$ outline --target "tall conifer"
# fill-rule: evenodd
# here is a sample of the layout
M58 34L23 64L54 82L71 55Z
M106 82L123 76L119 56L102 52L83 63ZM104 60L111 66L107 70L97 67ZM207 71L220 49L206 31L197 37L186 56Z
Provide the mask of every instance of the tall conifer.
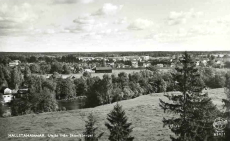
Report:
M95 127L96 120L92 113L90 113L88 117L88 121L86 121L85 130L84 134L85 136L85 141L98 141L100 137L101 138L102 137L104 133L100 133L97 137L96 134L96 132L98 128L99 127Z
M122 110L122 106L121 106L117 103L114 107L114 108L107 116L107 120L110 122L105 123L105 126L109 129L110 133L109 140L112 141L133 141L134 137L133 137L129 134L131 133L133 128L131 126L132 124L127 122L128 120L127 115L126 117L125 112L126 111Z
M219 112L212 102L207 93L202 93L203 87L204 89L204 84L201 79L197 68L191 56L186 52L185 52L183 56L179 59L179 63L177 65L175 69L175 73L172 74L174 79L176 90L180 92L179 94L169 94L165 95L169 100L169 102L166 102L160 99L160 107L166 112L170 112L175 114L175 117L167 119L163 118L164 127L165 125L169 126L172 132L175 133L175 136L171 136L172 141L208 141L213 140L213 136L214 130L212 125L214 120L217 116Z
M225 110L226 108L225 115L225 116L228 121L227 128L226 126L225 134L226 140L230 140L230 73L229 71L226 75L226 81L225 88L225 92L227 96L227 99L223 99Z

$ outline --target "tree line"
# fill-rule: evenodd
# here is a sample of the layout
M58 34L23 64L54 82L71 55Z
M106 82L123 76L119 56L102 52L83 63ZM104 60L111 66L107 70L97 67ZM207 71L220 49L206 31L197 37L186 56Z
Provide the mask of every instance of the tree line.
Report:
M1 79L5 82L12 86L29 85L29 95L23 99L20 99L12 102L12 110L14 115L18 115L36 112L46 112L58 110L56 102L57 99L70 99L79 96L86 96L86 100L85 107L93 107L118 101L137 97L141 95L152 93L172 91L180 91L179 95L167 94L164 95L169 99L169 103L160 99L160 107L166 112L174 113L174 118L163 118L163 122L164 126L168 126L175 135L171 137L172 141L206 141L229 140L229 131L230 127L229 122L225 130L226 136L222 137L214 137L213 134L215 131L213 127L213 121L218 117L229 118L230 96L229 96L230 73L218 72L208 68L197 68L192 58L186 52L174 70L170 72L160 72L157 68L151 67L146 70L129 74L122 72L117 75L104 75L103 78L95 77L91 77L90 73L86 72L81 78L72 79L70 78L64 79L53 76L48 79L42 78L44 77L29 74L22 77L15 74L23 74L16 67L7 75L5 68L1 67ZM124 115L126 115L119 105L116 105L107 118L109 122L104 125L110 130L109 140L114 141L121 140L134 140L129 134L132 130ZM207 87L212 88L218 88L225 87L225 92L227 96L227 99L223 99L224 105L226 108L226 112L220 112L212 102L207 93L203 93L203 89ZM93 127L95 121L90 117L86 125L86 129L85 133L92 133L97 129ZM127 126L127 130L115 130L118 129L122 129L122 127L116 127L122 124ZM96 141L103 135L101 134L98 136L94 136Z
M15 108L13 108L13 115L17 115L24 114L32 112L39 112L54 111L59 110L57 104L57 100L67 99L72 99L81 96L86 96L85 107L93 107L101 105L134 98L144 94L167 92L177 90L175 80L173 75L176 70L174 70L167 72L162 72L153 66L139 72L134 72L129 74L122 72L117 75L114 74L110 75L107 74L103 75L103 78L96 77L92 77L90 72L85 72L83 73L82 77L73 79L71 78L64 79L59 77L58 73L54 72L50 78L44 78L44 76L32 74L30 67L26 66L23 71L17 66L13 68L2 65L0 65L0 86L4 86L8 87L12 89L17 89L22 86L29 88L28 96L13 101L12 104ZM203 87L214 88L221 88L225 86L226 79L225 76L226 72L215 71L211 68L199 68L199 73L201 74L199 78ZM34 100L36 104L34 104ZM45 107L49 107L48 109Z

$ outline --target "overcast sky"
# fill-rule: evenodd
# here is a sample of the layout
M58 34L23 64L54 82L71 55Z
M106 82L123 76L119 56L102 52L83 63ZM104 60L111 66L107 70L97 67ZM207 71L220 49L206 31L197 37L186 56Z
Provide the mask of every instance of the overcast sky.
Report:
M72 52L112 51L172 51L177 50L181 51L188 50L206 51L215 50L230 50L230 0L0 0L0 51L23 52Z

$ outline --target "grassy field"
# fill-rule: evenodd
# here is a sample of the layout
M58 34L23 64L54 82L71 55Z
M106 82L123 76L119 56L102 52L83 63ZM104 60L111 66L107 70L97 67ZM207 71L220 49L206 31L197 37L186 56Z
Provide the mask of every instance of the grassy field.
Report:
M44 141L77 141L81 138L73 137L67 137L51 138L47 137L43 138L7 138L7 134L12 133L18 134L21 133L32 134L30 133L38 134L42 133L51 134L71 134L69 133L77 134L81 134L84 129L84 122L88 114L92 112L96 117L98 121L97 125L100 132L106 132L101 140L102 141L107 141L108 136L109 134L104 124L106 120L106 115L112 110L115 103L106 105L93 108L73 110L70 111L54 112L38 114L34 114L15 117L4 118L0 118L0 141L33 141L37 140ZM172 134L170 130L167 127L163 128L162 119L164 117L166 118L172 116L172 115L163 112L163 111L159 106L159 98L166 100L162 93L156 93L152 94L146 95L130 100L126 100L119 102L123 107L126 113L129 118L129 122L132 122L134 127L132 135L135 137L135 141L169 141L169 135ZM219 89L213 89L207 90L214 103L220 109L222 109L222 104L221 100L225 98L224 89L223 88Z

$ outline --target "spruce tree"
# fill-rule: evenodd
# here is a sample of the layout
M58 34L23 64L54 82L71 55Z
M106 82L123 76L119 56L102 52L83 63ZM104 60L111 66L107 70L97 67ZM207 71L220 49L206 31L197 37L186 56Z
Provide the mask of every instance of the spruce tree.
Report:
M97 137L96 135L96 131L98 128L99 127L95 127L96 120L92 113L90 113L88 117L88 121L86 121L85 130L85 132L83 133L85 136L85 141L98 141L100 137L101 138L102 137L104 133L100 133Z
M177 94L169 94L165 95L169 100L169 102L166 102L160 99L160 107L166 112L170 112L175 114L175 117L167 119L163 118L163 122L164 126L168 126L175 135L170 137L174 141L208 141L213 140L213 136L214 130L212 125L214 120L217 116L219 112L212 102L207 93L201 93L204 87L204 83L203 83L195 64L191 56L186 52L185 52L183 56L179 59L179 63L177 65L173 74L172 73L175 84L175 89L181 93Z
M226 120L227 118L228 122L227 126L225 130L225 134L226 140L230 140L230 73L229 71L226 75L225 90L226 96L227 94L227 99L223 99L225 110L226 108L225 115L224 113Z
M107 115L107 119L109 122L110 123L106 122L105 125L109 130L110 132L109 140L112 141L133 141L134 137L133 137L129 134L131 133L133 128L131 126L132 124L127 122L128 120L127 115L126 117L125 112L126 111L122 110L122 106L121 106L117 103L114 107L114 109Z

